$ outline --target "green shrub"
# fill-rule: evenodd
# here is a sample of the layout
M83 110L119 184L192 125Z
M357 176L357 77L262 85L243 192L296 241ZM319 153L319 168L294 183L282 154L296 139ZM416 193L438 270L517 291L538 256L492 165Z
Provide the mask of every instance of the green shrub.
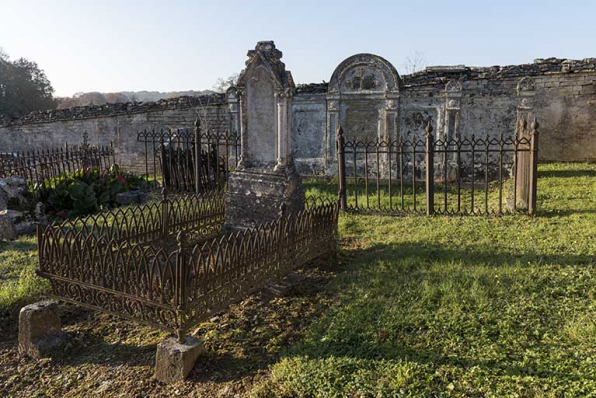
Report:
M46 186L54 186L47 195L46 210L50 219L60 219L83 216L116 206L116 194L133 189L139 189L144 187L145 181L139 176L133 173L124 171L114 164L110 169L103 172L96 168L81 169L71 174L61 176L47 182Z

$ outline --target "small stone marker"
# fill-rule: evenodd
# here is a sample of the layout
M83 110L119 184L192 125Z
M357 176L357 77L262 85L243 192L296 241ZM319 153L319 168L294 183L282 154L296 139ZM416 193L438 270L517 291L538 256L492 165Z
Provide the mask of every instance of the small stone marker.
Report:
M165 383L174 383L182 381L188 376L200 354L204 352L204 348L202 340L191 336L186 336L183 342L180 342L174 337L169 338L158 344L157 349L155 369L155 378Z
M58 306L57 302L49 300L45 300L32 304L28 305L22 308L19 315L19 353L30 356L34 358L42 358L51 354L51 352L61 347L68 340L68 335L61 330L62 325L58 312Z

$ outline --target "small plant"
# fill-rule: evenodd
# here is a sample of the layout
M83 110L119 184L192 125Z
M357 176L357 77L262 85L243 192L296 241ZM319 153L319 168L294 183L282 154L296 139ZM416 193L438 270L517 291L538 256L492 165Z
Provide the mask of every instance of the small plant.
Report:
M46 203L48 216L52 219L62 219L83 216L116 206L116 194L134 189L140 189L144 188L145 180L133 173L124 171L114 164L110 169L103 172L96 168L81 169L71 174L61 176L49 181L44 185L56 187L49 190Z

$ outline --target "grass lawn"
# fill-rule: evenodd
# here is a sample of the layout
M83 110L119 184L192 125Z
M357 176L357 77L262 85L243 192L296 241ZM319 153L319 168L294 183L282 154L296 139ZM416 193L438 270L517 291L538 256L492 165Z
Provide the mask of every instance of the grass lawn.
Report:
M346 267L333 284L337 303L311 326L303 339L285 352L279 362L271 367L270 379L252 392L257 397L302 396L340 397L351 396L466 396L523 397L596 396L596 182L596 164L557 164L541 166L539 185L539 217L531 218L526 216L425 218L417 217L393 218L369 216L346 216L339 221Z
M596 395L596 164L554 164L541 166L538 187L538 216L394 217L345 215L340 218L341 264L335 268L318 262L304 272L324 287L268 302L253 296L197 331L209 350L205 358L198 363L187 382L169 388L150 381L155 344L163 337L160 333L101 314L87 313L75 316L65 329L77 336L74 348L50 366L17 358L13 331L5 345L0 347L0 391L9 396L83 396L100 391L106 396L245 396L262 397L444 397L583 397ZM3 325L16 323L15 308L38 297L48 286L32 275L36 259L35 239L25 239L10 243L0 243L0 311ZM320 184L307 184L309 194L321 193Z

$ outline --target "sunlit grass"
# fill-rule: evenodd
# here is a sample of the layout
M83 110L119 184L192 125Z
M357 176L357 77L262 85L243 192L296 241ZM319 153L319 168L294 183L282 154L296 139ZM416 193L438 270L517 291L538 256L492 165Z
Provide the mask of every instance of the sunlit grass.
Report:
M540 166L538 216L468 217L418 217L344 216L340 221L345 271L332 285L337 305L322 318L316 321L303 341L288 350L279 362L271 368L271 378L253 391L255 397L427 396L528 397L591 396L596 390L596 325L594 319L596 305L596 164L553 164Z

